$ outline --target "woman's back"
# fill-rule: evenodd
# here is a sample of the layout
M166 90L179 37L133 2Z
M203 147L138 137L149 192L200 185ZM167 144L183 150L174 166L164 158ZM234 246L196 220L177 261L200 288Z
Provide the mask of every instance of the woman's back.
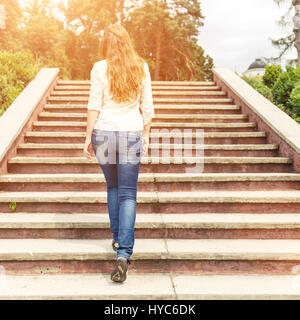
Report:
M95 110L100 111L97 121L95 125L95 129L110 130L110 131L143 130L143 126L151 120L154 116L154 110L151 83L151 78L148 65L146 62L144 63L145 73L146 76L141 84L141 89L136 99L132 99L127 102L116 102L109 90L109 81L107 75L107 60L104 59L95 63L91 72L91 82L90 97L88 105L88 110ZM139 108L142 110L140 114Z

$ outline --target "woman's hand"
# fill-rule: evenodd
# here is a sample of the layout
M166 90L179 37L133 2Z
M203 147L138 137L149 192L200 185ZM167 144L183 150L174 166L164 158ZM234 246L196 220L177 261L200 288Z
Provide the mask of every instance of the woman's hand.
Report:
M84 156L90 160L92 157L92 145L91 138L89 138L87 137L85 141L84 148L83 152Z
M93 150L91 139L92 141L92 136L95 125L96 122L99 114L99 111L91 109L90 111L88 108L87 125L86 138L83 152L84 156L91 160L92 156L92 152Z
M146 156L148 152L149 142L149 132L143 132L142 137L143 146L142 157Z

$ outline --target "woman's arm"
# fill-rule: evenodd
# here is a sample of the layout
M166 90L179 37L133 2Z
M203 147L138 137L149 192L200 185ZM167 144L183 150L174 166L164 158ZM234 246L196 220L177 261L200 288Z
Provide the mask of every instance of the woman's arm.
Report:
M153 101L152 90L151 81L151 77L149 69L148 64L145 64L146 68L145 70L146 74L145 84L144 85L141 96L141 108L143 120L144 127L143 134L143 152L142 156L145 156L147 153L149 144L150 128L151 130L152 119L155 115Z
M151 128L152 120L151 120L146 124L145 123L144 128L142 136L143 142L143 148L142 157L146 155L148 151L149 143L150 132Z
M84 148L84 155L89 159L93 158L92 157L92 148L91 139L93 130L99 114L99 111L90 109L92 110L88 110L87 123L86 138Z
M144 133L148 135L150 134L151 127L152 121L151 119L147 124L144 125Z
M93 130L98 117L100 112L102 108L102 102L103 92L101 83L100 74L98 69L95 64L91 72L91 85L88 104L87 109L88 114L87 115L87 123L86 138L83 153L88 159L92 159L92 148L91 139Z

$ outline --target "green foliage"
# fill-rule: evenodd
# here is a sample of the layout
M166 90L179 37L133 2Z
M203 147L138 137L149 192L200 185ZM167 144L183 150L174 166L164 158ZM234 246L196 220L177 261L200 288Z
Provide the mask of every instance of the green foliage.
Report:
M296 82L300 81L300 67L299 65L296 69L290 66L286 66L286 71L284 72L279 76L272 89L273 98L276 105L281 104L285 106L287 106L290 95L296 83Z
M282 73L283 72L281 66L279 65L267 65L265 69L266 69L265 73L263 77L263 83L270 88L273 88L274 85L277 80Z
M66 33L65 52L70 62L70 68L69 68L71 79L89 79L90 75L90 71L95 61L100 60L99 53L99 47L100 31L104 29L106 25L113 23L118 21L117 14L119 12L118 1L104 0L69 0L66 4L62 3L58 5L63 15L64 15L67 27Z
M36 0L31 0L25 9L25 14L23 20L24 26L20 31L20 37L22 40L23 47L32 51L37 59L39 59L43 67L56 67L60 68L60 72L59 77L65 79L70 78L70 62L65 53L66 32L63 23L54 17L52 5L51 5L49 0L44 0L40 1Z
M92 66L99 58L99 44L102 30L109 24L119 21L127 28L139 53L149 64L154 80L199 80L212 79L212 72L213 62L212 58L205 54L203 48L197 43L200 29L203 25L204 18L202 15L199 0L132 0L128 2L124 0L68 0L55 3L50 0L28 0L26 8L20 8L17 0L0 0L8 8L10 25L8 32L14 41L14 49L29 49L41 63L45 67L57 67L61 68L60 78L67 79L89 79Z
M272 102L283 111L296 121L300 123L300 66L294 68L291 66L287 66L284 72L279 65L271 65L267 67L266 74L262 77L256 77L252 78L242 77L245 81L260 93Z
M295 120L300 122L300 82L297 82L291 93L289 101L289 105L294 115L293 117Z
M133 0L129 1L121 0L69 0L57 2L50 0L28 0L25 7L20 6L18 0L0 0L0 4L4 4L7 14L7 29L0 32L0 116L42 67L60 67L59 77L63 79L89 79L91 69L94 63L100 59L99 47L101 36L101 31L109 24L119 21L127 28L138 52L149 64L153 80L212 80L213 61L198 43L198 36L204 20L198 0Z
M15 40L18 36L18 24L20 21L22 15L22 11L20 6L18 0L0 0L0 5L4 5L6 12L6 27L4 30L0 30L0 50L7 50L16 48L18 45Z
M200 5L197 0L193 0L189 1L185 0L180 1L174 0L167 1L149 0L145 0L140 7L135 8L125 22L125 26L134 40L136 48L140 55L146 59L150 66L154 80L203 80L212 78L211 70L213 65L212 59L208 56L204 56L204 50L197 44L198 30L203 24L203 17L201 13Z
M9 51L0 51L0 114L1 116L8 107L15 99L18 95L35 76L39 70L40 66L38 62L36 62L32 54L29 50L24 50L16 53Z
M264 84L261 77L252 77L250 78L246 77L242 77L246 82L261 94L265 97L271 101L272 101L272 92L270 88Z

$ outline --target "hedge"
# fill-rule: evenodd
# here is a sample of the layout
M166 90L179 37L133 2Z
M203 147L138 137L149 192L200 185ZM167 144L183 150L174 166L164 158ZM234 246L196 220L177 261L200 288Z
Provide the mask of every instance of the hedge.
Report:
M42 65L37 61L29 50L23 50L18 52L8 51L0 51L0 117L20 93L27 85L36 75L39 71Z

